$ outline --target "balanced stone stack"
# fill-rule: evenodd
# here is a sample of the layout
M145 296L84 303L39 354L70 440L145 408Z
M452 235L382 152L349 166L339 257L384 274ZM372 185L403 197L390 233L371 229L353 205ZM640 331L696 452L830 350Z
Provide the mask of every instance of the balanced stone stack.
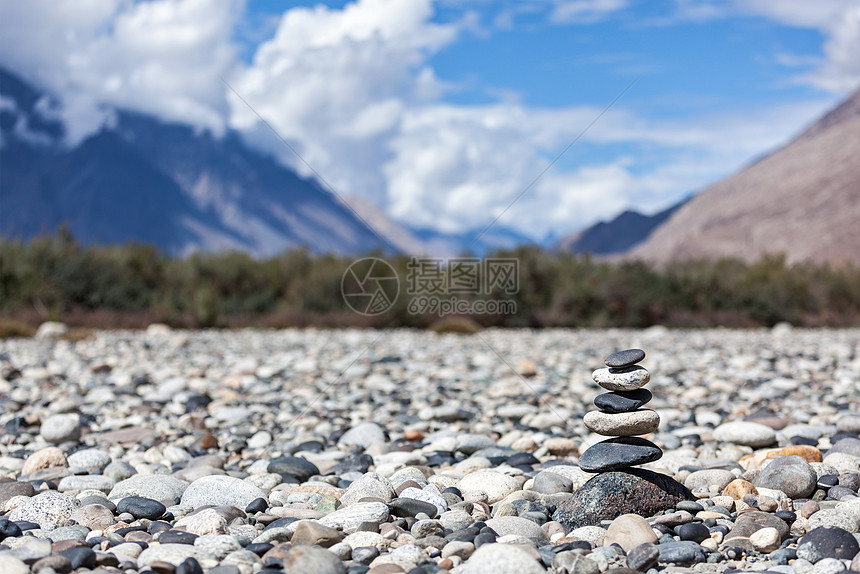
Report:
M593 379L608 392L600 395L593 401L599 410L587 413L584 418L585 425L593 432L613 438L595 444L583 452L578 462L582 470L597 474L558 506L552 518L570 529L593 525L631 513L646 517L656 515L676 506L681 500L693 500L694 496L687 488L669 476L634 466L661 459L663 452L656 444L639 436L656 431L660 422L659 416L653 409L641 408L651 400L652 394L642 387L650 381L650 372L637 364L645 358L645 352L639 349L631 349L610 354L605 360L607 367L593 372Z
M653 442L637 436L654 432L659 426L660 418L656 411L643 407L652 399L652 393L643 387L651 379L647 369L637 364L645 358L645 352L640 349L629 349L611 354L604 360L607 367L596 370L592 375L595 382L609 392L597 396L593 401L599 410L587 413L583 420L586 427L598 434L615 437L598 443L587 449L580 458L580 466L584 471L598 473L620 470L658 460L662 455L662 450Z

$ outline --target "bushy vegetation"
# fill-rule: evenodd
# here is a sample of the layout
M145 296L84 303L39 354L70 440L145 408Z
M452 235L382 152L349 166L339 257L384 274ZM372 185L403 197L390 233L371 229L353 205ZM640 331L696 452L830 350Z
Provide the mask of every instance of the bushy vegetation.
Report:
M68 233L38 238L27 243L0 239L0 318L10 333L28 334L28 328L50 318L89 327L142 327L156 321L182 327L309 326L427 327L438 324L439 314L416 314L408 307L409 297L403 290L391 310L376 316L363 316L348 309L341 295L341 277L354 258L329 255L314 256L303 250L290 250L269 259L255 259L243 253L196 254L186 257L168 257L152 247L138 244L82 248ZM472 316L480 326L550 327L644 327L655 324L686 327L725 326L768 326L783 321L806 326L847 326L860 324L860 268L811 264L789 265L782 256L768 256L752 264L730 259L678 262L658 269L639 262L610 263L585 256L556 255L530 247L496 255L519 260L519 289L515 294L459 295L461 299L503 299L516 303L516 313ZM403 286L409 257L385 258L395 268Z

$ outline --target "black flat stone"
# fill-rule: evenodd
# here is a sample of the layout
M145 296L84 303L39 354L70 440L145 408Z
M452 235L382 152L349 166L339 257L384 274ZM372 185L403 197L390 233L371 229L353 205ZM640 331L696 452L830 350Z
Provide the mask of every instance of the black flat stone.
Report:
M632 466L654 461L662 457L662 450L652 442L640 437L616 437L597 443L586 450L581 456L579 462L580 468L587 472L603 472L621 470Z
M312 476L320 474L318 467L304 458L291 456L284 456L270 460L267 468L268 472L282 475L287 474L292 476L301 481L306 481Z
M603 412L612 413L616 413L629 412L635 410L648 403L652 398L652 394L648 389L641 388L632 391L614 392L610 392L601 394L596 397L593 402L595 406Z
M95 551L88 547L73 547L59 552L59 554L66 557L70 562L73 569L84 568L91 569L95 567L96 563L96 556Z
M619 368L633 365L641 361L645 358L646 354L642 349L628 349L613 353L605 358L604 362L608 367Z
M117 513L121 513L126 512L130 514L136 519L145 518L151 520L156 520L162 517L166 513L166 508L163 504L156 500L144 497L130 496L120 500L116 505Z
M198 538L198 535L188 532L177 530L169 530L160 533L158 536L158 542L164 544L170 543L175 544L182 544L193 545L195 540Z
M406 498L396 498L389 502L392 515L399 517L413 517L422 512L426 514L431 518L435 518L438 513L437 507L431 503L414 499Z

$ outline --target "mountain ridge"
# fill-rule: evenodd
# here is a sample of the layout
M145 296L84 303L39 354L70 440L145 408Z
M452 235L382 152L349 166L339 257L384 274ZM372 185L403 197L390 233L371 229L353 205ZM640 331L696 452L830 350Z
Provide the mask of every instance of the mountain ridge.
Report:
M62 145L62 125L42 109L50 98L5 69L0 69L0 118L2 186L0 190L0 234L27 239L39 233L52 232L63 222L82 243L149 242L174 255L197 250L209 251L242 250L257 256L268 256L296 246L320 253L359 254L374 250L393 251L393 247L362 221L348 206L314 180L302 178L270 157L249 148L234 131L219 139L182 124L167 123L139 113L117 110L115 123L70 148Z
M662 264L675 259L734 257L750 261L767 254L784 253L789 264L808 260L835 264L860 263L860 148L860 88L848 98L814 122L788 143L699 192L654 231L649 238L626 253L625 257Z

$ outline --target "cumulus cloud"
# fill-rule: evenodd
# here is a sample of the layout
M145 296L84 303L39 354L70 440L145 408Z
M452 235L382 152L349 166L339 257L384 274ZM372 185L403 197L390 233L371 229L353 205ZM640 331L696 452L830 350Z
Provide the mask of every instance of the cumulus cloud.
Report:
M259 46L250 66L230 77L231 84L252 109L233 95L231 124L306 175L311 171L275 138L268 137L261 116L297 149L304 159L341 194L359 193L377 200L386 186L379 169L389 154L388 141L397 130L405 109L437 98L445 87L426 64L429 55L453 41L458 33L457 26L431 23L433 8L431 0L362 0L339 10L318 6L314 8L295 8L285 13L273 38Z
M808 55L780 54L776 56L777 61L789 66L803 65L812 67L812 71L798 76L798 81L838 94L844 94L857 88L860 83L860 5L856 0L781 0L777 2L770 0L675 0L675 15L667 22L676 22L680 20L706 20L742 15L763 17L787 26L817 30L824 36L823 57L812 57Z
M73 144L100 128L110 117L110 108L117 106L155 115L167 120L184 122L222 134L225 126L226 101L219 77L234 65L234 49L230 41L236 20L241 14L242 0L156 0L136 3L129 0L90 0L72 1L32 0L27 2L4 2L0 7L0 47L4 65L43 88L61 96L69 143Z

